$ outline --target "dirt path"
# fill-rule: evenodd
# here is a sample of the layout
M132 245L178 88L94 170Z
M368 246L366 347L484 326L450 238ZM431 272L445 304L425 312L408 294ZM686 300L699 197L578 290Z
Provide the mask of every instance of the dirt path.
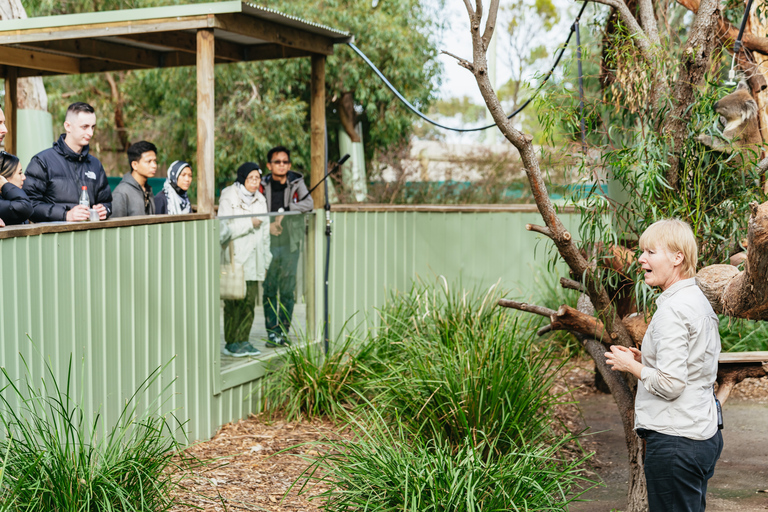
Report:
M768 508L768 493L759 491L768 491L768 401L759 391L766 383L744 382L740 391L724 405L725 428L723 432L724 449L708 488L708 512L730 511L749 512L765 512ZM594 501L587 503L577 503L570 507L570 512L608 512L612 510L623 510L626 505L627 478L626 451L617 408L610 395L590 394L580 398L583 420L593 434L584 439L587 449L596 451L596 470L607 486L591 490L584 497ZM758 393L750 392L750 388L758 388Z

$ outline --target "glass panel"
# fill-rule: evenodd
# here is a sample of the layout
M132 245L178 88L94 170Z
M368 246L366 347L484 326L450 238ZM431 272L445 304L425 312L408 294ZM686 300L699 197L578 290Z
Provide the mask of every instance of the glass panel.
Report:
M269 356L286 345L304 338L307 331L307 229L312 213L285 212L271 214L220 216L220 242L221 257L220 280L221 305L220 322L221 367L222 371L247 362L252 358L261 358Z

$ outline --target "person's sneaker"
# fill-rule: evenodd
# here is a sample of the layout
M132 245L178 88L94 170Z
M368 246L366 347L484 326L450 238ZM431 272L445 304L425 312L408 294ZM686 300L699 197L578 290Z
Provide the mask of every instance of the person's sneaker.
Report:
M238 342L236 343L228 343L222 351L224 354L233 357L238 357L257 356L262 353L248 342Z
M279 336L279 337L281 341L281 345L286 347L291 346L292 343L288 337L287 333L285 333L281 336Z
M265 344L268 348L276 348L282 346L284 343L283 339L277 334L271 331L268 335L268 339Z

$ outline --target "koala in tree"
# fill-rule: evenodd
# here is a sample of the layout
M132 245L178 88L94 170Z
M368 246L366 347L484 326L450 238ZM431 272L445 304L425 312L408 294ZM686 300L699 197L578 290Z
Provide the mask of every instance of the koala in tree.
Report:
M740 81L735 91L727 95L714 104L714 109L720 116L723 125L722 138L714 138L709 135L701 134L696 137L698 141L717 151L731 153L735 150L746 150L759 151L759 146L762 142L758 121L758 105L751 95L746 81ZM736 163L740 165L743 160L740 156Z

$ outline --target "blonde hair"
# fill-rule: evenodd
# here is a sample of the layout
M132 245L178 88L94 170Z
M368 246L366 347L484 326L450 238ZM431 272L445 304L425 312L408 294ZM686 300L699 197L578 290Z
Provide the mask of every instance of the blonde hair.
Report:
M673 253L681 252L684 258L681 267L681 275L686 278L695 277L698 258L698 249L695 236L689 224L679 219L665 219L656 222L647 228L640 237L639 244L640 250L653 249L659 250L664 249Z

